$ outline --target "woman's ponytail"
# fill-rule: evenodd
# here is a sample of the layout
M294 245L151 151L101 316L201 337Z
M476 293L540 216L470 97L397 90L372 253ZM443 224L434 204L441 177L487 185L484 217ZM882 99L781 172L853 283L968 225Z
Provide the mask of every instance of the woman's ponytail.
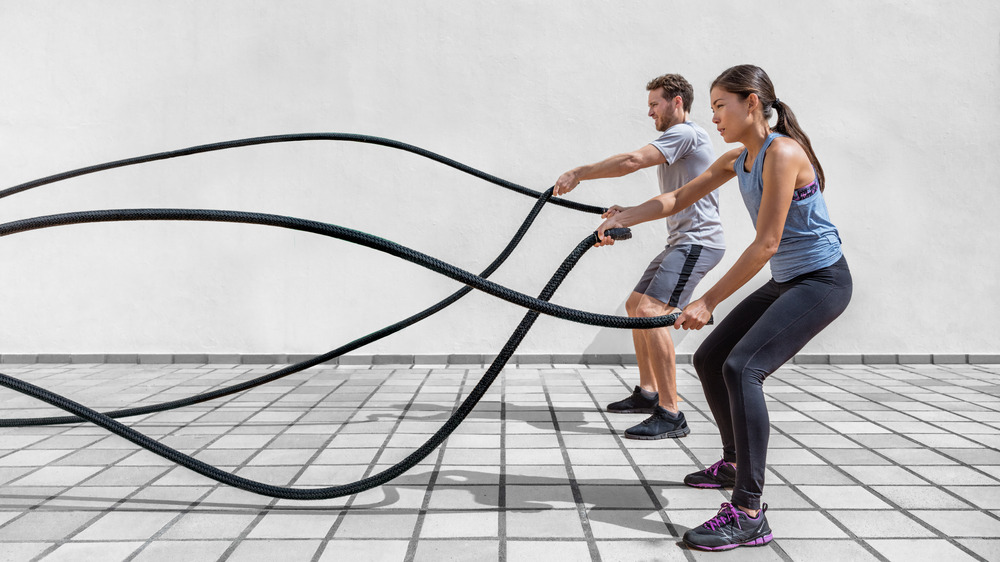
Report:
M777 114L777 120L774 130L795 140L805 151L814 169L821 190L825 189L825 178L823 170L814 152L808 137L800 127L794 114L788 106L775 95L773 84L764 70L754 65L738 65L725 70L712 84L712 89L716 86L745 98L752 94L756 94L762 105L765 120L772 117L772 107Z
M815 171L821 192L825 187L825 178L823 170L815 154L808 137L800 127L794 114L789 107L778 99L776 97L772 103L777 115L777 120L774 130L795 140L803 147Z

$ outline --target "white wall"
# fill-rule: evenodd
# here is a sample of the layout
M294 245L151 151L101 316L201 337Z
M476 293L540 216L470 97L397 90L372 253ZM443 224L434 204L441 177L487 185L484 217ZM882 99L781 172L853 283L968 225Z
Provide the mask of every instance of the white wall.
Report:
M0 0L0 187L99 162L216 141L280 133L327 131L366 133L409 142L541 191L567 168L641 146L656 135L645 109L645 81L664 72L682 72L697 88L693 119L711 131L707 86L722 69L747 61L764 67L812 139L828 176L827 204L840 229L856 282L851 309L804 351L816 353L999 353L998 234L1000 3L984 0L955 3L896 1L625 2L589 0L482 2L390 0L379 2L287 1L73 1L34 3ZM124 223L54 228L0 239L0 353L319 353L415 312L457 289L457 283L410 264L330 239L262 227L184 223ZM117 170L52 185L0 200L0 222L72 210L144 207L241 209L317 219L377 234L476 272L493 260L533 202L418 157L380 147L334 143L256 146ZM366 354L490 353L497 351L524 310L476 292L442 314L361 351ZM588 253L554 301L597 312L624 314L623 302L638 275L664 242L660 224L635 227L635 240ZM550 206L496 281L536 294L564 255L600 222L594 217ZM631 353L629 334L541 318L519 353ZM655 193L655 174L642 172L626 178L585 183L571 197L599 205L636 203ZM721 189L730 251L709 282L735 261L753 232L733 182ZM688 334L678 349L692 352L704 334ZM724 316L736 297L716 311ZM746 290L766 280L763 272Z

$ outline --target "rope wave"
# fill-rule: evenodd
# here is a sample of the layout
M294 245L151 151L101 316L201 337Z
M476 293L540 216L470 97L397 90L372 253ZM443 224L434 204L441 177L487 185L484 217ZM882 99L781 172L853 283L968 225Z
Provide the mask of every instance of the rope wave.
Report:
M66 213L29 218L0 224L0 237L40 229L86 223L122 221L209 221L260 225L309 232L361 245L411 262L463 283L464 287L421 312L323 354L239 384L177 400L102 413L31 383L0 373L0 385L65 410L70 416L34 418L0 419L0 426L14 427L91 422L158 455L216 481L256 494L282 499L319 500L356 494L394 479L423 460L458 427L490 387L541 313L584 324L624 329L645 329L672 325L679 315L637 318L598 314L552 304L548 300L586 251L597 242L596 232L588 234L559 266L537 298L513 290L486 279L511 255L546 204L554 204L583 212L602 214L606 209L552 197L552 188L540 193L421 148L390 139L346 133L309 133L249 138L204 145L109 162L37 179L0 191L0 199L74 177L120 167L219 150L272 143L326 140L376 144L421 155L512 191L537 198L535 204L500 255L479 276L381 237L335 225L288 216L240 211L185 209L119 209ZM317 488L302 488L275 486L228 473L165 445L115 420L127 417L170 410L242 392L318 365L399 331L445 309L470 292L474 288L529 310L472 392L435 434L402 461L379 473L348 484ZM632 236L626 228L608 232L618 240Z

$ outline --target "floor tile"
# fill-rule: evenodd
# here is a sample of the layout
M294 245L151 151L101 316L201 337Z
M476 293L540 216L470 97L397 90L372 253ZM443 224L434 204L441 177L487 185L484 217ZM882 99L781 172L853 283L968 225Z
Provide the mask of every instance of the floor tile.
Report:
M882 510L875 511L867 510L856 510L846 511L834 510L829 513L847 528L851 532L861 538L895 538L918 537L935 537L935 533L911 518L901 513Z
M732 496L729 489L695 489L682 484L685 475L718 461L722 445L694 370L687 364L678 368L678 384L692 434L684 439L637 441L623 439L621 432L644 417L607 415L602 405L627 395L639 376L635 366L512 365L445 445L393 481L350 496L319 501L275 499L220 485L91 425L0 429L0 559L26 560L48 551L48 559L214 560L230 551L229 560L401 560L498 559L588 559L597 552L603 560L711 560L734 555L743 560L908 560L928 556L951 560L1000 557L1000 392L1000 367L917 365L793 365L776 372L767 388L772 425L764 498L776 540L764 547L721 554L687 550L679 539L686 530L707 520ZM474 365L335 365L291 376L242 396L131 420L135 427L226 471L276 484L293 480L298 488L340 485L383 472L427 442L487 367ZM22 376L83 397L91 405L120 407L166 395L174 397L271 372L276 366L208 365L98 365L23 366ZM29 413L30 404L15 397L3 404Z
M178 516L173 512L138 512L116 511L107 514L93 522L85 529L73 538L77 540L104 540L121 539L144 540L150 538L161 530L168 523Z
M337 562L345 560L353 560L371 562L399 562L405 560L409 542L405 540L331 540L326 546L318 562Z
M987 538L993 538L1000 537L1000 519L977 511L961 510L912 510L910 513L923 520L947 536L954 537Z
M822 508L829 509L887 509L891 507L861 486L809 486L799 486L798 490Z
M849 540L815 540L782 538L778 541L778 546L790 556L792 560L799 561L821 560L863 562L874 562L879 558L867 550L859 543Z
M947 486L948 490L960 496L977 507L984 509L1000 509L1000 487L984 486Z
M124 560L142 546L143 542L131 542L109 541L110 542L83 543L69 542L60 546L42 559L48 562L116 562Z
M658 512L649 510L589 510L588 517L593 534L596 539L660 539L672 536Z
M493 562L497 560L499 555L499 542L495 540L436 540L428 539L419 541L415 553L414 562L438 562L446 560L458 560L472 562Z
M891 502L905 509L935 508L940 509L970 509L971 505L949 493L944 489L931 486L873 486L872 490L885 497Z
M65 538L99 516L100 512L86 511L32 511L0 528L0 540L7 541L57 541Z
M826 539L834 539L847 538L848 535L826 516L814 510L805 511L801 510L776 510L769 510L766 514L770 526L776 539L793 538Z
M420 538L449 538L456 537L485 538L496 537L498 533L498 513L492 512L473 511L475 512L432 512L425 515L420 532Z
M359 513L349 512L344 517L335 534L336 539L384 539L388 538L399 539L408 539L412 537L418 516L416 512L410 513Z
M246 537L250 539L321 539L326 537L330 529L339 517L333 514L311 513L269 513L262 518L253 528Z
M186 562L216 562L231 545L231 541L220 540L210 541L203 540L183 541L161 541L153 542L144 548L133 560L137 562L156 562L166 560L182 560Z
M1000 560L1000 538L993 538L989 539L958 539L957 542L988 560Z
M310 560L321 544L320 540L289 540L243 540L233 552L230 559L242 562L272 562L276 560Z
M209 538L230 539L237 538L249 525L257 517L252 514L230 513L189 513L184 515L167 529L160 538L167 539L205 539Z
M578 511L574 509L561 510L551 509L536 511L508 511L506 517L506 535L511 538L540 538L581 539L585 536Z
M928 560L969 561L976 559L967 554L957 547L945 540L937 539L924 539L920 540L906 539L878 539L867 541L871 546L891 562L911 562L915 560Z

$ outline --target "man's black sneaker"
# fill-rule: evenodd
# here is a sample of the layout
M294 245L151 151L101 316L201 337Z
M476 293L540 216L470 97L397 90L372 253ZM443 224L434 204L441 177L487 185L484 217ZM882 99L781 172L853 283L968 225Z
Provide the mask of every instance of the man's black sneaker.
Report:
M638 425L627 429L624 433L625 438L647 440L684 437L690 433L682 412L678 412L676 416L657 404L651 416Z
M707 469L689 474L684 479L684 483L689 486L700 488L718 488L727 487L731 488L735 486L736 470L732 464L722 460L720 460Z
M689 530L684 534L683 541L692 548L711 551L726 550L742 546L758 546L766 544L772 540L773 536L765 516L767 505L763 504L761 509L756 518L751 517L745 512L729 503L724 503L716 516L700 526Z
M642 413L649 414L653 413L653 408L658 405L658 393L653 393L653 398L646 398L643 394L642 389L637 385L631 396L623 400L609 404L606 410L611 413Z

